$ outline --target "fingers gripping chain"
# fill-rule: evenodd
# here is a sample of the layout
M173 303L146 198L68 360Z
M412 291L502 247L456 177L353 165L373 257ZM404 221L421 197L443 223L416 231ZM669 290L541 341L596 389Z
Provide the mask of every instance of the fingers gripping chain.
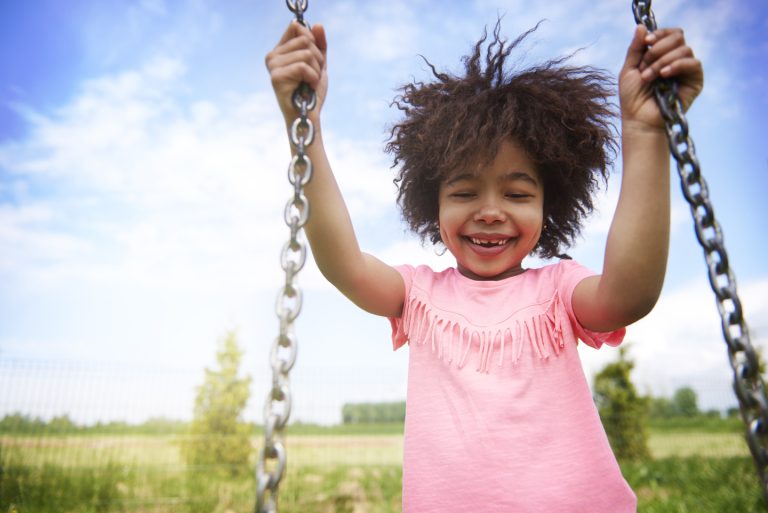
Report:
M297 275L305 264L307 249L301 233L309 218L309 202L303 191L304 186L310 181L312 174L312 162L306 152L314 137L314 126L307 113L316 107L316 94L305 82L294 91L293 102L299 114L290 129L290 140L296 151L288 169L288 179L293 188L293 192L284 209L284 219L290 230L289 238L282 248L280 258L281 266L285 273L285 281L278 294L275 307L279 322L279 335L275 338L270 353L270 363L273 371L272 386L267 396L264 408L264 445L259 454L256 471L257 491L255 513L277 513L278 489L286 467L287 455L283 433L289 419L292 400L289 377L289 373L295 362L298 346L293 325L301 310L303 294L296 282ZM287 6L295 15L298 22L306 26L303 16L309 0L286 0Z
M768 403L765 392L765 386L760 374L758 356L752 345L737 291L735 278L729 266L721 227L715 218L706 182L701 174L693 143L688 134L688 126L683 107L677 92L677 85L674 80L660 79L654 83L654 93L664 121L671 152L676 161L684 197L689 204L694 221L696 237L704 251L710 284L716 297L724 338L728 348L730 362L734 375L734 390L739 402L741 415L746 427L746 438L761 481L763 496L768 504ZM651 7L651 0L633 0L633 11L636 23L642 23L651 32L658 28Z
M307 25L306 24L303 18L303 15L307 8L308 4L308 0L286 0L286 4L290 11L294 13L298 22L303 25Z

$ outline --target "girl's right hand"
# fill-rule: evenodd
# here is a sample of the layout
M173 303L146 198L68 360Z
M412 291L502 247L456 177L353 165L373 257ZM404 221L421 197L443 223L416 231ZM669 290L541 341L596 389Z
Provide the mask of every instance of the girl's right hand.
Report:
M319 114L326 95L328 83L326 63L327 43L323 26L319 24L312 26L311 30L293 20L276 46L265 58L265 64L269 71L273 88L286 123L290 123L297 117L298 113L292 102L292 95L301 82L306 82L314 90L317 97L317 106L309 114L310 119L316 124L319 120Z

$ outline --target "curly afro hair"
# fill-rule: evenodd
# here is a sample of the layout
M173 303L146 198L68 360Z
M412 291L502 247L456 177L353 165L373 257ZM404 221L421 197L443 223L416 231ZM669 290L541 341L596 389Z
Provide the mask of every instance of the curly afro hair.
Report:
M394 155L394 167L401 165L394 182L398 187L398 204L408 227L425 240L440 244L438 195L440 184L454 173L470 165L492 161L502 141L512 139L523 147L534 164L544 184L544 224L541 237L532 253L545 258L559 257L580 233L583 219L594 210L593 195L606 180L616 152L615 129L613 122L615 110L610 100L616 84L607 72L591 67L566 65L567 56L520 70L505 69L510 54L538 25L524 33L510 44L500 37L500 20L496 23L492 39L483 53L488 36L486 29L470 55L463 57L464 72L462 77L440 72L425 58L435 79L429 83L415 82L403 86L393 103L403 114L403 119L393 126L385 150Z

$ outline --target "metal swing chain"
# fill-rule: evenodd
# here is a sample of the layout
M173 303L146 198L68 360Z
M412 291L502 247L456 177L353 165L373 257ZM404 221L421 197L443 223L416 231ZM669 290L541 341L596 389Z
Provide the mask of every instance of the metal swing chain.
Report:
M664 120L671 151L676 161L684 196L689 204L694 221L697 239L704 250L710 284L716 297L724 338L728 348L730 364L734 373L734 390L739 402L741 415L746 427L746 438L761 481L763 495L768 505L768 403L765 392L765 386L759 370L759 359L751 342L738 293L734 275L729 266L722 230L715 218L713 208L709 198L707 183L701 174L693 142L688 134L688 126L678 94L676 81L661 79L654 84L654 93ZM651 0L633 0L633 10L636 23L642 23L650 32L658 29L651 7Z
M293 94L292 101L299 114L292 124L290 131L290 141L296 150L288 169L288 179L293 188L293 194L285 206L284 219L290 230L290 238L282 248L280 260L282 268L285 272L285 283L279 291L276 303L276 313L279 320L279 334L274 341L270 353L270 361L273 373L271 389L267 395L264 410L264 445L259 454L256 471L257 491L255 513L277 513L278 489L286 467L287 451L284 442L284 429L289 419L292 399L289 378L289 373L296 360L298 344L293 324L299 314L302 304L302 292L296 282L297 275L305 264L307 249L301 234L309 216L309 202L303 192L304 186L310 181L312 174L312 163L305 151L314 139L314 126L307 113L316 107L316 94L306 83L302 83ZM286 0L287 5L300 24L308 26L302 17L309 0Z

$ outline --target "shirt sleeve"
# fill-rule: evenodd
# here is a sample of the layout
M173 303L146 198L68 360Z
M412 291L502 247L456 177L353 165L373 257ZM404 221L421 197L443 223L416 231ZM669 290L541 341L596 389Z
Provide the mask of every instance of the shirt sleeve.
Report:
M564 305L575 334L582 342L598 350L604 344L611 346L618 346L623 341L626 331L625 327L616 330L607 332L597 332L586 329L579 323L573 310L572 299L574 289L583 279L598 274L572 260L562 260L558 265L559 270L558 291L560 298Z
M416 268L410 265L399 265L394 268L401 274L405 286L403 314L399 317L390 317L389 320L391 325L392 333L393 350L396 350L404 345L408 340L407 334L405 333L403 319L402 315L405 313L405 306L410 295L411 288L416 271Z

